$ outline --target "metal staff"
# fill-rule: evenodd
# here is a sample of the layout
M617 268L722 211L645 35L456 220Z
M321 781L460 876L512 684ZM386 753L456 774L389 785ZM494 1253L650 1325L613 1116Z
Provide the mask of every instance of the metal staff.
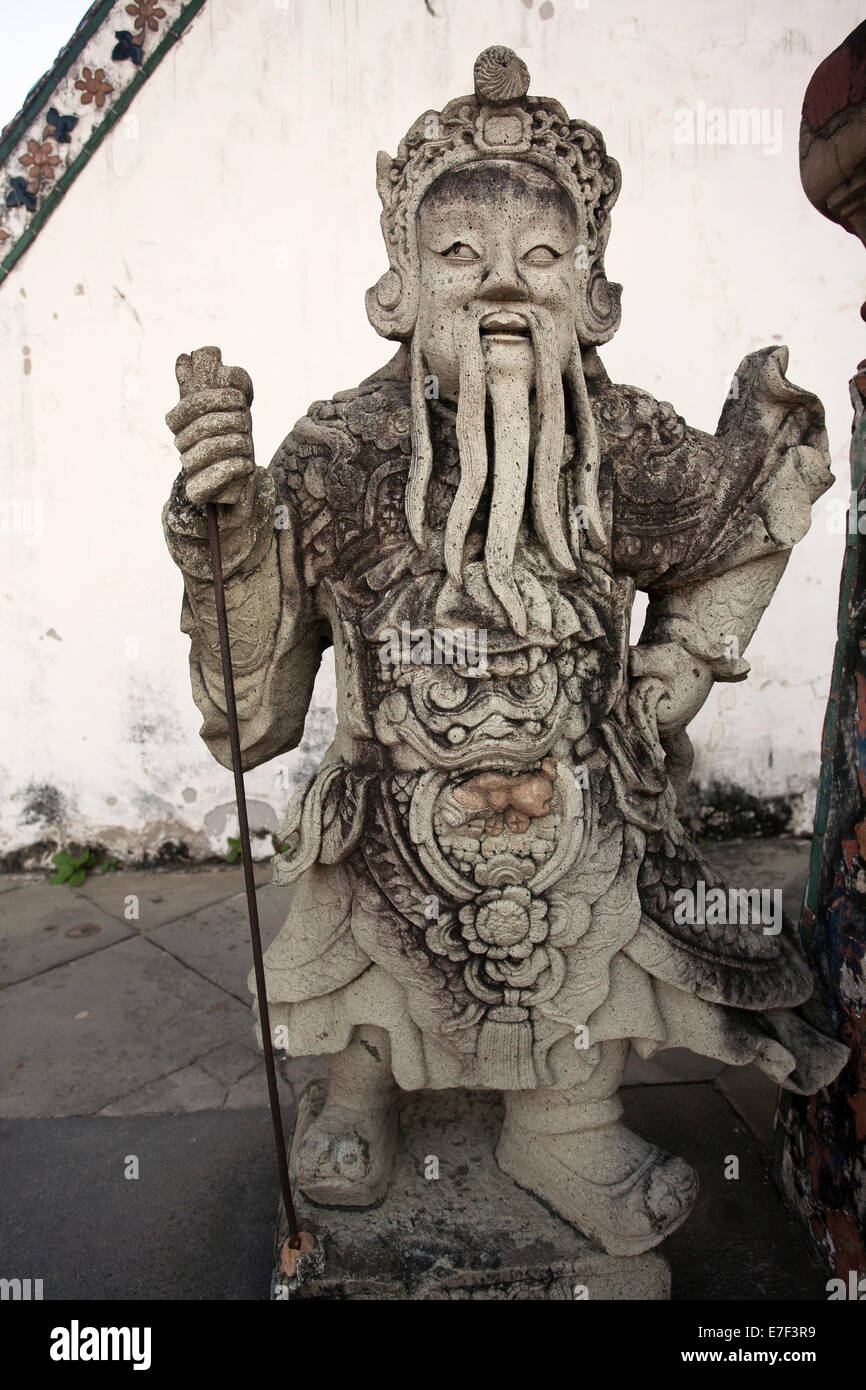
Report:
M273 1128L281 1187L289 1234L287 1245L292 1252L306 1253L313 1247L310 1233L300 1231L293 1202L279 1098L270 1024L245 793L224 586L217 506L214 502L207 502L206 510L221 658L243 864L259 1014ZM297 1256L286 1258L288 1251L283 1252L283 1267L289 1275L294 1273Z

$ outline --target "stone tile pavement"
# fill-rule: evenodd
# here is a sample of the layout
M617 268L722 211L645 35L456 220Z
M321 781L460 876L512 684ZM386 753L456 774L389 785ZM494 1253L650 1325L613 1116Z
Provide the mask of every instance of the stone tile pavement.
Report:
M163 1114L263 1106L267 1099L260 1053L254 1040L246 980L251 962L242 874L235 865L195 871L142 871L90 877L79 889L49 885L42 877L20 876L0 894L0 1022L0 1117ZM256 867L260 920L265 947L275 937L287 909L286 890L271 886L266 865ZM294 1099L292 1076L305 1077L310 1066L295 1064L283 1080L288 1102Z

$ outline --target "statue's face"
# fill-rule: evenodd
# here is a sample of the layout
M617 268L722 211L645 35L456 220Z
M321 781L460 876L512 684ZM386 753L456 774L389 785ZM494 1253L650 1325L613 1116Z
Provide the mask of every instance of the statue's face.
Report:
M486 363L533 377L534 369L532 343L526 318L521 317L521 307L528 304L546 311L553 326L560 370L564 372L574 340L576 318L583 281L574 253L580 237L576 215L569 196L543 171L512 161L490 161L466 166L442 177L429 191L419 208L420 292L417 332L428 372L438 378L439 395L453 401L457 399L460 344L468 316L487 309L492 318L481 317L482 342Z

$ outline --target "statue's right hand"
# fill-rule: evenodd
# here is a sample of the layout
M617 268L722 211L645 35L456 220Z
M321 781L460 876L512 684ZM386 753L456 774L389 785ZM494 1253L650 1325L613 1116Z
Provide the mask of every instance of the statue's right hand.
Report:
M235 503L243 495L250 496L246 485L255 471L250 409L253 393L251 378L243 368L223 365L219 347L205 347L177 357L176 374L180 390L180 401L166 416L166 422L173 433L182 464L187 496L195 505L202 506L211 501L223 504Z

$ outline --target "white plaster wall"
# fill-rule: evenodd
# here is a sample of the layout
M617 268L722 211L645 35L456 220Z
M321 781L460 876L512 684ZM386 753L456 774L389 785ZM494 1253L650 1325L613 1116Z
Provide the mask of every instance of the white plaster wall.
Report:
M187 678L187 643L177 628L182 584L163 546L158 516L177 464L162 417L177 397L172 366L177 352L212 342L253 375L257 458L263 463L310 401L356 383L390 354L366 323L362 294L385 267L374 182L376 149L391 150L419 111L471 90L473 58L492 41L515 46L530 66L533 87L601 128L624 173L606 266L625 285L623 328L603 355L611 375L670 399L692 424L713 430L730 376L745 352L776 341L791 346L790 378L819 392L826 405L839 499L847 496L848 380L862 352L862 248L811 210L798 184L797 137L803 91L816 65L862 18L857 0L590 1L462 0L425 0L212 0L136 100L131 123L114 130L0 291L0 353L5 443L2 494L42 506L41 537L0 536L0 607L3 651L0 831L5 851L40 839L101 840L120 853L154 852L165 839L184 840L196 854L223 851L231 823L231 780L201 745ZM833 648L842 536L827 527L820 503L818 523L799 548L749 653L754 673L746 686L718 687L694 727L699 779L730 779L756 794L800 796L799 828L807 829ZM675 111L702 101L709 107L782 108L783 144L774 156L755 146L685 146L674 143ZM293 782L311 770L331 725L332 667L327 665L300 750L247 776L253 824L274 825Z

